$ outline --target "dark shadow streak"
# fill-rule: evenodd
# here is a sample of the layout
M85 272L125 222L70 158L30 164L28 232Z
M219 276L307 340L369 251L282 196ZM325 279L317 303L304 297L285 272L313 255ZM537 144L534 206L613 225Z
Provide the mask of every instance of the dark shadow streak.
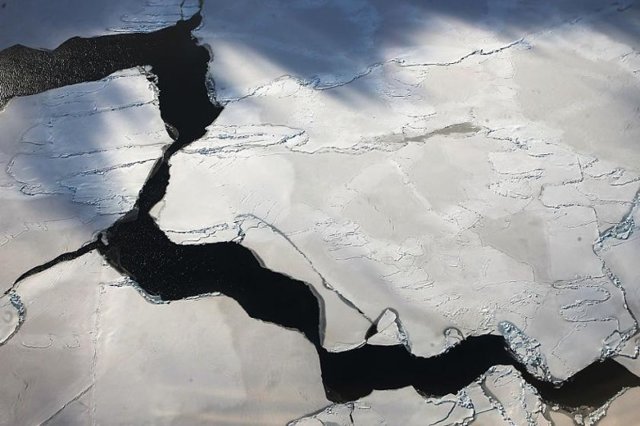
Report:
M251 317L300 331L317 348L327 397L334 402L350 401L366 395L375 389L395 389L410 385L425 395L440 396L457 391L472 382L493 365L512 365L538 390L545 401L570 409L601 406L623 388L640 385L640 379L612 359L592 364L558 387L535 378L513 356L502 337L491 335L470 337L440 356L422 358L412 355L402 346L366 346L345 352L331 353L322 347L319 329L320 303L307 284L262 267L251 251L233 242L199 245L180 245L172 243L157 226L149 214L150 209L164 197L169 180L169 159L178 150L204 135L206 127L216 119L223 108L210 102L205 84L206 74L210 56L206 49L195 42L190 33L200 22L199 15L156 33L98 37L94 39L71 39L52 52L37 51L19 46L0 53L0 75L10 69L9 80L1 80L0 101L65 85L99 79L119 69L151 64L160 92L161 115L168 127L176 129L175 141L158 161L140 193L135 208L90 244L73 253L67 253L24 274L21 279L96 248L113 267L131 277L149 294L165 300L176 300L218 291L236 300Z
M46 270L61 262L70 261L75 259L99 247L101 241L97 240L89 243L74 251L64 253L45 263L32 268L21 275L14 281L17 283L31 276ZM7 294L12 290L8 290L5 294Z

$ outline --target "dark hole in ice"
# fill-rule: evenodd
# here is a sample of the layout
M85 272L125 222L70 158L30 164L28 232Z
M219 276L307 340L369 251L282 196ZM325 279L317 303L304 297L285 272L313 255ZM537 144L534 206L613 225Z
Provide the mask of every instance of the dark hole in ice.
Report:
M160 107L163 120L178 131L174 142L158 162L141 192L135 209L103 233L107 243L101 238L74 253L65 254L25 275L37 272L60 261L68 260L96 247L109 263L135 280L145 292L165 300L174 300L216 292L220 292L236 300L250 316L301 331L316 348L322 369L322 379L329 399L338 402L350 401L366 395L375 389L394 389L411 385L424 395L440 396L460 390L494 365L512 365L519 370L527 381L537 388L544 400L568 408L600 406L623 388L640 385L640 379L612 359L592 364L558 387L535 378L512 356L502 337L490 335L470 337L440 356L422 358L411 355L404 346L365 346L342 353L330 353L321 346L319 328L320 308L317 298L306 284L262 267L251 251L233 242L202 245L178 245L171 242L159 229L149 215L149 210L164 196L169 180L169 159L177 150L202 136L221 111L221 107L210 102L205 84L209 53L193 39L190 32L199 24L201 18L197 15L170 28L147 34L128 34L87 39L73 38L51 52L16 46L0 52L0 104L13 97L32 94L60 86L100 79L115 71L141 65L151 65L160 91Z
M42 92L46 90L83 82L99 80L119 70L140 66L150 65L154 74L161 77L156 85L165 95L159 99L162 118L187 133L195 128L202 129L219 113L220 108L209 103L205 87L203 70L210 57L206 48L195 43L190 32L199 25L201 19L198 14L190 19L179 22L174 26L150 33L134 33L87 38L73 37L52 51L30 48L20 45L13 46L0 52L0 106L15 96L23 96ZM183 134L181 139L192 141L201 134ZM194 106L186 110L181 108L188 104ZM180 97L182 102L171 102ZM179 149L180 145L172 149Z

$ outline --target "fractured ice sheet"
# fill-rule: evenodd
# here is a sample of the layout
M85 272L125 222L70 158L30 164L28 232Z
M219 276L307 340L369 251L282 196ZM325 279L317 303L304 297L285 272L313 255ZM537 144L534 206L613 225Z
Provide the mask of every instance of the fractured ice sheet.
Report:
M596 247L598 251L607 264L613 277L623 285L626 292L630 309L636 313L640 311L640 271L636 264L640 251L640 198L636 197L636 203L618 225L612 228L602 236ZM640 342L637 335L632 339L628 341L618 360L635 374L640 376Z
M355 63L314 65L316 74L297 66L323 49L312 44L287 51L292 63L271 52L281 42L297 46L301 40L295 31L269 33L271 38L248 38L244 33L260 29L217 25L230 6L214 16L205 9L204 24L196 34L213 47L216 95L229 102L206 136L173 157L168 195L153 211L159 225L173 241L184 244L232 240L241 241L248 217L270 226L293 247L291 254L302 255L327 284L373 322L388 308L397 312L413 353L424 356L438 354L453 343L446 330L457 329L461 337L498 331L503 320L515 325L539 352L529 369L557 380L566 378L605 354L617 353L636 329L631 291L624 291L629 282L613 279L603 255L593 247L602 233L622 219L640 187L636 135L640 130L634 104L618 97L618 92L640 97L640 86L629 61L621 58L636 48L634 39L621 32L607 35L605 28L630 26L639 19L635 8L619 12L616 6L576 9L569 3L554 7L536 3L535 15L551 17L538 28L453 24L442 10L432 16L444 26L434 26L431 44L419 43L428 35L415 28L415 38L395 39L367 69ZM364 37L384 37L384 22L395 14L363 1L358 23L368 22ZM544 101L559 100L543 111L536 106L543 101L530 94L529 85L544 88ZM296 267L286 268L287 255L283 254L279 271L303 279ZM287 9L303 22L315 6ZM601 120L593 118L612 106L625 124L606 115ZM524 69L542 68L550 77L542 80ZM548 114L566 104L575 105L562 111L567 121ZM563 88L563 98L549 95L550 84ZM355 345L358 326L347 325ZM598 42L585 47L580 41L589 36ZM582 131L581 144L568 126ZM460 46L442 43L443 33ZM372 56L353 54L353 59L369 61ZM253 249L260 258L268 243ZM609 128L616 141L601 135ZM498 4L495 9L507 13L508 6ZM349 77L331 73L339 68ZM464 38L452 36L466 30ZM329 2L329 9L343 7Z
M431 424L436 425L446 425L463 424L473 418L473 408L468 406L466 398L452 395L438 399L432 398L426 399L417 394L411 387L390 391L375 391L370 395L353 402L344 404L334 404L317 413L289 423L290 426L305 426L338 425L342 426L357 425L384 425L388 424L419 425Z
M396 345L404 345L409 346L410 343L403 328L400 320L395 312L389 309L386 309L377 320L375 326L375 333L367 339L367 343L371 345L391 346Z
M198 236L197 242L234 238L249 214L279 229L306 255L331 286L374 319L389 306L398 311L417 355L439 353L438 345L444 345L444 329L452 324L467 334L495 331L499 321L510 320L539 340L549 359L557 343L571 335L584 340L586 324L595 334L589 350L580 349L584 357L573 366L551 365L554 376L565 377L599 356L603 340L616 329L630 330L635 322L625 310L620 291L603 275L601 261L591 248L598 235L596 219L591 209L571 206L560 210L514 200L491 192L480 180L484 173L488 179L501 177L488 167L488 155L492 149L503 150L504 146L483 135L466 137L436 135L423 144L413 143L390 153L371 151L356 156L334 153L308 155L265 141L266 146L209 155L206 147L216 148L205 139L172 159L172 175L167 196L156 212L161 227L177 242L192 242L199 230L216 225L225 231ZM458 164L459 170L425 169L426 163L444 152ZM193 181L207 182L205 193L188 184ZM443 187L435 182L457 183L461 189ZM526 241L519 238L523 233L532 236ZM477 161L484 154L487 164ZM549 329L547 321L558 322ZM481 297L487 291L491 298Z
M638 406L638 398L640 398L640 389L629 389L613 401L611 403L607 409L605 414L596 425L601 426L630 425L637 421L640 410Z
M327 403L321 381L320 367L313 347L300 333L251 319L235 301L224 296L182 301L163 305L150 305L130 287L107 290L104 296L101 323L102 337L98 344L97 381L95 390L96 416L108 422L127 423L238 424L281 424L304 413L316 410Z
M422 398L410 388L388 391L375 391L370 395L348 404L334 404L317 413L292 422L291 426L350 425L387 425L387 424L448 426L455 425L552 425L545 417L548 408L540 399L535 389L524 381L518 372L509 367L498 366L492 368L475 382L463 389L455 395L450 395L440 398Z
M3 130L0 158L3 170L0 176L0 201L2 205L0 220L0 257L4 260L0 274L0 288L5 291L20 274L65 252L76 249L133 207L140 189L164 145L171 141L161 120L155 92L145 76L136 69L117 73L100 81L75 85L31 96L12 99L0 116L0 125Z
M275 229L256 218L248 217L243 219L240 239L244 246L259 254L259 258L263 265L273 271L289 274L312 285L322 305L320 320L323 346L332 351L338 352L358 347L365 343L365 331L371 326L372 320L361 313L331 287L324 277L318 272L308 258Z
M314 348L300 333L251 319L234 300L226 297L210 297L167 304L155 305L146 301L94 252L23 280L16 291L26 307L27 320L12 339L0 348L0 424L39 424L50 418L51 424L99 424L150 423L279 425L327 405L320 377L320 368Z
M270 268L311 283L325 303L324 345L341 351L361 344L371 323L399 313L383 330L398 338L400 327L415 354L435 354L470 334L503 332L537 374L564 378L602 354L626 353L621 362L638 372L637 349L633 313L638 314L637 240L623 222L638 190L637 110L639 58L636 35L638 8L634 2L533 2L471 1L463 5L441 2L306 1L284 7L282 2L206 2L204 25L195 33L215 54L210 88L228 107L204 139L174 158L168 197L153 210L161 227L174 241L186 244L235 239L251 249ZM241 369L221 346L230 341L208 325L218 326L225 304L233 305L227 327L259 327L227 298L205 299L152 307L129 288L104 287L99 296L112 303L104 315L113 329L94 348L104 354L93 370L116 374L91 384L84 375L71 387L65 385L90 370L78 370L50 380L66 389L49 390L46 378L35 377L36 384L15 379L4 402L23 401L20 388L36 402L52 393L57 397L31 413L27 403L0 412L37 422L54 413L53 424L87 419L90 413L113 421L113 412L123 412L123 421L240 422L256 419L278 423L326 405L307 343L298 335L267 325L274 334L285 333L270 346L256 345L255 352L304 351L290 356L297 363L293 378L278 370L265 379L265 366L250 355ZM125 153L107 166L101 153L81 153L87 168L63 152L1 152L0 162L15 161L1 181L3 197L45 197L44 205L28 210L46 212L5 237L4 245L47 259L52 256L35 251L55 247L52 229L78 229L78 219L50 215L71 205L88 231L61 248L75 248L131 204L131 192L112 186L126 168L127 184L144 174L130 171L151 165L146 147L108 149ZM365 399L374 409L346 405L332 406L341 422L409 424L413 420L444 424L476 418L478 424L543 422L540 400L513 372L499 367L489 372L482 386L474 384L454 397L424 400L410 389L375 393ZM63 1L54 6L8 0L0 22L10 36L3 42L53 48L69 36L156 29L196 10L194 2L163 1L94 3ZM31 351L46 351L58 343L47 333L56 328L38 321L38 304L34 302L35 325L23 328L5 349L11 357L25 335ZM205 388L212 380L220 389L240 389L238 376L246 365L263 370L247 374L270 391L227 393L215 408ZM2 298L0 312L7 320L0 337L16 329L15 305ZM165 368L145 370L148 365L165 367L177 351L181 360L178 378ZM277 392L300 405L273 412ZM273 391L273 381L290 391L292 382L308 399ZM86 290L85 264L68 279ZM214 372L201 370L206 357L224 357ZM37 169L56 171L61 179L38 182ZM132 405L130 393L118 394L124 381L145 409ZM3 220L24 215L25 205L19 204ZM8 275L23 272L25 265L12 261ZM139 342L161 350L130 352ZM75 317L74 333L83 335L83 320ZM149 392L153 376L165 394ZM201 376L208 383L185 384L184 379ZM206 342L194 353L187 353L193 341ZM252 341L241 331L234 345ZM38 17L38 25L25 24L24 16ZM616 238L603 238L617 224ZM142 139L156 145L155 137L148 133ZM137 117L135 123L152 123L150 118ZM518 332L504 332L509 322ZM252 350L242 345L238 357ZM24 192L14 193L18 180ZM177 398L166 404L167 393ZM16 99L0 117L15 107Z
M203 4L204 24L195 34L213 48L215 64L211 71L216 87L217 98L223 102L236 100L248 95L263 93L280 84L293 80L320 89L346 84L390 61L396 61L405 65L453 63L467 54L492 51L519 40L525 35L548 31L561 24L602 11L602 3L597 0L578 2L567 0L517 3L491 0L486 1L466 0L453 3L438 1L397 1L392 3L372 0L302 0L292 4L285 0L264 1L256 0L233 1L211 0ZM366 91L358 95L369 97Z

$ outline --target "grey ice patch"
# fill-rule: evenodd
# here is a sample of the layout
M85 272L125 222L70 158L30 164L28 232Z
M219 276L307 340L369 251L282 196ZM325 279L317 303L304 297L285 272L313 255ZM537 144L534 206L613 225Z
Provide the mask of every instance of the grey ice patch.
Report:
M445 136L455 134L461 134L476 133L483 129L479 127L470 122L463 122L450 125L438 130L436 130L430 133L429 136L441 135Z

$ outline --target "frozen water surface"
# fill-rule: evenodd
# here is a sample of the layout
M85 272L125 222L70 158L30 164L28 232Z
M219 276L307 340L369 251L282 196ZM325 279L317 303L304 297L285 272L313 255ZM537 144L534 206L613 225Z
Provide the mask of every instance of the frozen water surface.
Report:
M0 205L0 375L0 424L174 423L199 424L573 424L629 424L636 416L640 367L637 317L640 313L640 225L639 3L492 1L439 2L325 1L189 1L43 2L5 0L0 6L0 129ZM14 45L48 49L65 46L49 55Z

